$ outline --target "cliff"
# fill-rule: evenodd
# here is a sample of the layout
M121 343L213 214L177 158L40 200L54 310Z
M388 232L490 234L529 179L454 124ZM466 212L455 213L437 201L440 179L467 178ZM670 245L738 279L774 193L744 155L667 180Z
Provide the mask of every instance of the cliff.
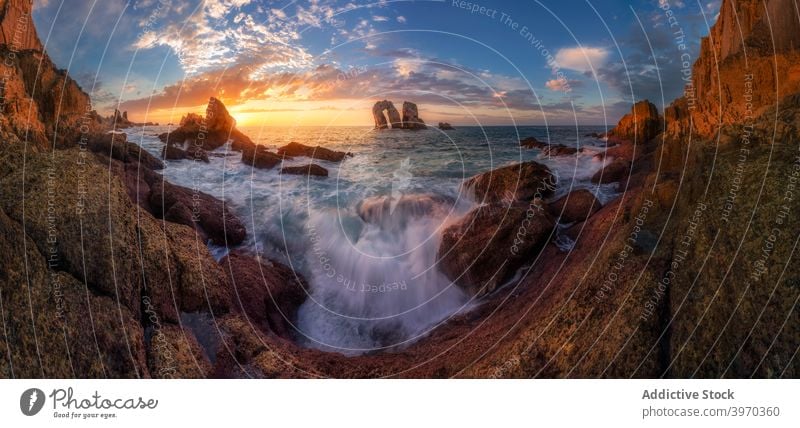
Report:
M672 134L677 134L682 129L688 129L688 119L691 115L694 133L709 138L723 126L739 123L749 123L768 109L776 105L786 96L800 91L800 28L794 2L790 0L725 0L722 4L717 22L713 25L708 36L702 39L700 53L692 68L692 84L688 86L684 97L677 100L665 113Z
M100 117L93 111L89 97L65 71L57 68L44 51L35 30L31 16L32 4L30 0L7 0L0 3L0 56L3 60L0 66L5 77L0 88L0 130L0 136L7 145L27 141L32 149L41 150L54 144L58 147L74 144L81 134L97 131L102 127Z

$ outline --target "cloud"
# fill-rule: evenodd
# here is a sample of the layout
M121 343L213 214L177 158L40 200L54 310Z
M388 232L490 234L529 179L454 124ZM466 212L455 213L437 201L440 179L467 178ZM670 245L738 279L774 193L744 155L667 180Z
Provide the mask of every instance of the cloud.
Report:
M582 86L583 82L579 80L568 79L564 78L560 78L558 79L553 79L549 80L545 83L545 87L546 87L552 91L561 92L571 92L575 88Z
M397 16L396 20L398 21L396 22L403 24L407 22L406 18L404 16L400 15L401 16Z
M573 47L559 49L556 54L555 59L556 64L559 68L577 71L583 73L591 73L591 69L596 69L604 65L608 59L609 53L605 48L595 47Z

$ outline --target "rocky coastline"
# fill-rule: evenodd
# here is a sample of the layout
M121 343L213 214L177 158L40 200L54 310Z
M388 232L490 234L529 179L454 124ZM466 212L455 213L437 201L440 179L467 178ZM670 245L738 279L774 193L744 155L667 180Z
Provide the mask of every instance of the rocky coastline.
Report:
M800 362L794 355L800 343L800 315L790 307L797 297L800 273L790 241L776 244L762 264L742 259L742 254L761 255L770 230L800 231L800 217L777 213L800 211L800 198L790 197L800 176L800 73L795 73L800 55L800 23L780 12L794 6L785 0L723 0L721 12L694 65L694 88L660 112L654 104L640 99L609 134L608 163L591 181L618 186L623 195L603 206L590 192L578 190L553 200L554 176L547 167L532 161L499 168L466 180L463 187L483 203L445 230L437 258L442 272L482 303L401 350L352 357L300 347L293 336L292 319L307 295L308 283L292 269L268 258L234 249L218 262L210 253L207 242L234 247L253 236L221 199L165 181L158 171L167 159L202 159L226 143L254 168L280 168L285 173L327 177L327 170L311 161L341 162L352 155L293 142L272 152L243 135L219 98L210 98L205 115L187 114L177 128L160 136L165 145L161 159L150 155L116 130L129 123L127 114L115 112L110 121L93 111L88 95L47 57L32 24L18 46L10 46L5 23L31 12L31 1L9 0L0 9L1 50L15 49L0 118L0 189L0 291L6 331L0 338L0 376L9 378L376 377L798 377ZM386 99L372 107L375 128L426 129L414 103L404 102L401 113ZM773 89L745 102L742 69ZM575 153L534 139L520 144L565 156ZM558 227L575 242L569 252L562 251L554 241ZM283 160L298 157L309 158L305 166L282 167ZM744 108L753 108L756 116L743 127ZM736 12L747 17L741 32L734 22ZM767 267L769 260L790 261L785 266ZM35 110L31 121L23 104ZM767 20L777 23L768 34Z

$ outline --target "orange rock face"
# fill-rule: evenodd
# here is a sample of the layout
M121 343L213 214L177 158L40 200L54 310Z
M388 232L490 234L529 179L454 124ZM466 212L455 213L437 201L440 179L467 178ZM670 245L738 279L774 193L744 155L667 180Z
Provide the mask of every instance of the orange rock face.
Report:
M700 54L692 69L692 87L665 112L669 133L675 135L685 128L690 115L693 121L693 132L697 135L708 138L714 135L720 126L735 124L746 124L780 101L784 96L800 91L800 25L794 13L795 7L791 0L724 0L721 6L719 17L708 36L702 40Z
M661 131L662 125L662 121L658 113L656 106L647 100L643 100L634 104L632 111L621 119L618 124L609 134L609 136L628 141L632 141L638 144L647 142L653 138Z

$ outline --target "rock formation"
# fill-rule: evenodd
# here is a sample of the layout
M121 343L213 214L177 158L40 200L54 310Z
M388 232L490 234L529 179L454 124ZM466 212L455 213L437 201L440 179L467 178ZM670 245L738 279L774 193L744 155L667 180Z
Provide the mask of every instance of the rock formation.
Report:
M383 100L384 101L379 101L374 104L372 111L376 129L386 129L390 126L393 128L402 128L402 123L401 118L399 113L391 101ZM388 115L388 124L387 119L386 115Z
M281 170L281 174L287 174L302 175L311 176L328 177L328 170L316 164L311 163L306 165L290 167L283 167Z
M540 142L534 137L528 137L520 141L520 146L528 148L537 148L546 156L554 156L571 155L577 153L578 149L574 147L570 147L562 144L552 144Z
M402 125L403 129L409 129L414 130L425 129L427 128L423 120L419 117L417 105L408 101L404 101L402 111L403 112L402 119Z
M594 174L591 180L593 183L604 184L618 182L624 179L629 174L630 168L630 162L623 159L614 159Z
M795 12L795 3L791 0L745 0L727 1L722 2L717 22L712 27L708 36L702 39L700 53L691 70L691 85L687 86L684 96L674 101L664 112L671 123L668 127L671 135L678 135L688 129L688 117L692 117L694 133L710 139L719 129L721 125L751 122L772 106L778 104L785 95L797 93L800 89L800 25Z
M375 129L387 129L391 126L392 129L399 128L413 130L418 130L427 128L423 120L419 117L417 105L408 101L404 101L402 111L402 117L391 101L383 100L375 103L372 109L373 118L375 123Z
M281 163L284 157L271 152L262 146L257 146L251 149L247 149L242 152L242 162L257 168L266 169L270 169Z
M472 192L473 197L480 202L522 201L527 202L536 197L542 198L551 195L556 185L555 178L547 166L531 161L498 168L485 173L480 174L469 179L464 182L464 188Z
M294 142L293 142L281 147L277 151L280 156L295 157L308 157L314 159L324 160L332 162L340 162L347 157L351 157L353 155L348 152L336 151L319 146L314 147Z
M42 150L52 147L53 143L58 147L74 145L82 135L99 131L102 126L102 119L92 108L89 97L65 71L58 69L44 51L35 30L31 15L31 0L7 0L0 3L0 54L5 59L0 66L4 77L0 91L0 138L4 144L16 144L26 140L32 150Z
M208 251L204 235L192 227L152 216L150 209L185 223L193 192L180 189L169 207L150 195L163 179L144 164L156 164L115 135L91 143L95 150L65 149L41 154L23 150L21 128L28 125L20 107L33 100L36 120L30 124L44 151L53 135L56 114L68 120L88 104L88 97L48 61L42 61L45 77L32 78L36 56L46 58L33 32L17 39L30 50L19 52L3 94L15 102L5 105L0 125L4 140L0 150L0 296L5 325L0 340L0 377L45 377L418 377L799 377L800 315L795 306L800 273L794 241L800 226L800 198L784 198L797 178L797 137L800 126L800 92L797 87L797 18L788 0L723 0L721 13L694 67L697 94L677 100L665 111L666 133L645 146L656 146L656 156L629 142L607 155L630 162L631 184L621 196L568 229L575 242L568 253L547 242L553 217L530 189L547 177L540 167L513 165L509 171L485 175L471 184L489 199L512 202L490 202L445 229L439 252L443 273L470 292L486 295L471 312L457 315L401 351L352 357L301 348L290 340L292 314L302 300L303 281L281 264L236 251L218 264ZM29 1L0 3L0 30L7 50L15 30L8 22L31 8ZM752 101L752 131L736 122L746 117L742 96L748 69L759 87ZM59 147L77 144L81 135L58 124ZM31 87L47 87L60 79L67 91L27 92ZM66 112L55 110L55 100L78 101ZM521 266L520 278L506 288L499 288ZM766 22L772 23L772 37L764 38ZM783 239L771 240L770 231L777 231ZM207 216L227 217L217 209ZM55 225L46 212L53 206ZM749 68L743 66L747 48Z
M439 122L438 124L438 128L441 130L452 130L454 129L450 123L444 122Z
M241 151L254 148L256 146L251 139L236 128L235 119L228 113L227 109L219 99L211 97L207 106L205 116L190 113L183 117L178 128L158 136L165 144L194 145L208 151L219 148L230 140L232 150Z
M642 100L633 105L631 113L625 115L619 122L617 126L608 133L609 139L615 139L631 141L637 144L647 143L662 131L662 125L663 119L659 116L658 111L655 105L646 100Z
M592 192L586 189L575 190L553 202L548 205L548 209L551 215L559 220L560 223L571 223L584 221L600 210L602 206Z
M552 218L543 207L541 200L536 200L529 205L516 203L510 205L502 204L483 205L473 210L457 223L444 230L437 258L440 269L452 280L471 294L479 296L492 292L501 285L526 261L532 261L551 236L555 224Z

